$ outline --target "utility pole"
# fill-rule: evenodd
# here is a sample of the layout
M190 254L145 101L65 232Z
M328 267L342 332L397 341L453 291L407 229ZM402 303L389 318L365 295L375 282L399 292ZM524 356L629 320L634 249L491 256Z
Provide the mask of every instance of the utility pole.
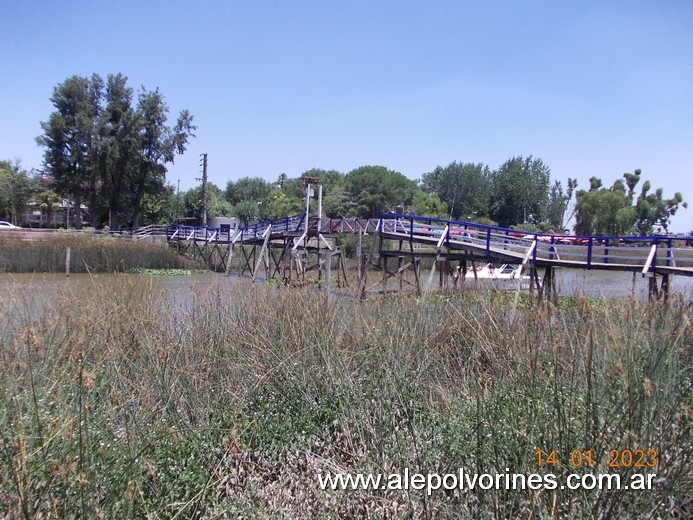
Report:
M201 154L203 171L202 178L202 184L201 193L202 205L201 226L207 226L207 153Z
M178 225L181 222L180 217L180 179L178 179L176 199L176 212L175 221Z

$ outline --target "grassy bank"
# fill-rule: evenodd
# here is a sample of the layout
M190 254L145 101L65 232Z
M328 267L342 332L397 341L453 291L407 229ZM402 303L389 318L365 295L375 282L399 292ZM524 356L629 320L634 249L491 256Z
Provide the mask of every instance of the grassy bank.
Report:
M23 273L28 272L52 273L65 271L66 251L70 247L70 271L76 273L123 272L129 269L145 268L162 269L199 268L200 265L184 258L172 251L164 244L152 244L112 237L90 236L83 233L53 233L45 238L33 241L24 241L13 238L0 239L0 272Z
M691 312L676 302L668 307L630 302L616 304L574 299L558 308L523 307L513 315L505 295L474 294L426 299L400 297L361 302L328 298L312 290L248 285L240 291L220 285L182 301L177 295L156 293L138 277L124 276L97 284L89 294L59 295L37 320L35 304L19 295L3 299L0 326L2 369L0 436L0 515L13 517L200 518L274 517L571 518L682 516L691 490ZM323 491L317 486L319 473L458 473L460 467L471 473L593 473L608 471L609 450L657 450L656 468L611 467L625 479L635 472L657 473L652 490L438 490L428 496L424 490ZM572 450L591 450L597 468L569 467ZM536 450L556 451L562 465L538 468Z

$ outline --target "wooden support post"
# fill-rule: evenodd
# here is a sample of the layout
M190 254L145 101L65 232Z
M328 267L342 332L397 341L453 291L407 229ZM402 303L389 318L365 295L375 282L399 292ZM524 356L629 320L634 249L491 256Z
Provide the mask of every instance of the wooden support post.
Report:
M221 267L224 272L225 270L225 257L220 248L219 244L215 242L213 248L212 252L212 256L216 255L216 259L214 265L214 271L219 272Z
M257 261L256 256L256 245L252 245L254 246L251 246L251 251L248 257L248 268L251 275L252 277L252 273L255 272L256 265Z
M290 242L289 238L285 238L279 263L280 275L283 281L286 282L287 280L287 262L289 274L288 279L292 278L291 277L291 259Z
M656 277L654 274L648 278L648 301L652 302L659 298L657 284Z
M241 245L241 252L243 259L243 261L239 263L239 277L243 276L245 271L247 267L251 273L252 269L250 266L250 256L247 251L245 246Z
M635 297L636 279L636 272L634 271L632 275L631 295L631 299Z
M533 264L530 268L530 274L529 272L530 280L530 302L531 302L534 296L535 286L535 268Z
M348 281L346 267L346 263L344 251L340 249L340 263L344 281L344 287L348 287Z
M299 251L292 247L292 264L295 265L296 273L296 281L302 280L303 275L302 264L300 259L300 255Z
M438 263L439 275L439 290L442 290L444 288L445 276L445 259L441 258Z
M266 246L266 247L262 256L263 263L265 268L266 281L274 277L271 272L270 256L271 254L271 243Z
M382 237L381 236L378 242L378 261L377 265L380 267L382 266L383 256L383 247L384 241ZM378 235L378 233L374 233L374 237Z
M669 274L663 274L662 276L661 289L660 294L664 302L666 303L668 302L669 292Z
M362 272L359 284L359 298L365 298L365 293L366 285L367 281L368 271L372 262L372 257L375 251L375 245L377 238L377 232L374 232L372 238L369 256L363 258L364 264L362 268Z
M545 287L544 286L543 281L540 281L538 271L539 270L535 268L534 270L534 274L536 285L537 290L538 302L540 302L543 300L544 292Z
M323 267L326 261L326 255L323 251L320 241L322 239L324 242L324 237L320 234L316 240L317 252L316 251L317 257L318 281L319 287L322 283L323 277Z
M269 260L270 256L271 242L272 227L273 226L269 225L264 234L265 240L264 238L263 246L261 250L261 254L262 260L264 264L266 276L266 281L270 279L271 276L270 271L270 264Z
M326 261L325 272L326 270L325 279L325 290L329 292L331 279L331 267L332 261L333 255L332 257L332 252L327 252L326 257Z
M258 263L257 252L257 245L253 245L251 249L251 254L250 258L252 259L252 265L249 266L249 271L252 277L253 273L257 270Z
M446 289L450 286L451 273L450 250L448 250L445 259L445 267L444 265L445 274L444 285Z
M544 274L541 283L539 281L537 277L537 283L539 295L539 301L542 301L545 297L547 301L551 301L552 286L551 288L553 271L552 267L545 267Z
M225 276L229 276L232 261L233 257L233 250L235 243L231 236L229 231L229 242L227 242L226 260L225 269Z
M420 269L419 260L421 259L416 258L413 245L413 241L411 239L409 242L409 249L410 259L413 266L415 282L415 292L418 297L421 293L420 278Z
M363 230L359 228L358 240L356 248L356 254L357 274L357 278L360 282L361 278L362 264L362 242Z
M436 256L432 264L431 268L426 284L424 291L427 292L430 290L430 286L431 286L434 275L439 262L440 252L436 252Z
M403 260L402 252L403 244L403 240L399 239L398 250L399 254L398 259L398 263L397 267L399 274L399 287L400 293L403 289L404 277L401 269Z
M547 267L545 272L543 285L545 294L548 302L556 303L555 286L554 267Z

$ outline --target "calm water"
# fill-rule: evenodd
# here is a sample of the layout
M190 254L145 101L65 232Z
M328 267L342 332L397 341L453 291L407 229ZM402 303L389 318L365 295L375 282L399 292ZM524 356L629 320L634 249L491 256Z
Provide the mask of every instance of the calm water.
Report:
M231 294L249 287L252 282L247 278L240 279L235 276L226 277L222 274L210 273L185 276L156 276L99 274L95 275L77 274L66 277L62 274L10 274L2 273L0 277L0 311L7 312L12 305L21 301L23 305L38 305L65 296L85 294L96 284L100 285L126 276L142 287L149 286L166 294L171 303L178 304L185 308L190 300L190 293L213 290ZM593 297L603 297L609 299L621 299L632 295L641 299L647 299L648 279L639 274L623 273L604 271L595 271L559 270L556 276L556 283L559 294L582 294ZM681 293L687 301L693 301L693 277L678 276L671 279L671 291ZM353 286L343 290L353 295L357 289ZM374 283L381 274L373 272L371 277ZM259 287L266 287L262 281L255 284ZM474 287L470 282L467 287Z
M556 278L559 294L574 294L579 293L594 297L603 297L609 299L618 299L633 295L640 299L647 299L649 279L636 272L635 279L632 273L605 271L559 270ZM678 292L684 295L685 299L689 301L693 300L693 277L673 276L670 280L670 292ZM661 285L661 277L657 277L658 286Z

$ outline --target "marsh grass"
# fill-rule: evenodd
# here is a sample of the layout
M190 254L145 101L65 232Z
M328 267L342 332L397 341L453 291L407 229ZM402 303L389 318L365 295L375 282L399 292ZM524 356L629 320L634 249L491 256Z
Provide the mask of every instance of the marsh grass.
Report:
M70 246L70 271L76 273L123 272L129 269L147 268L152 269L184 269L201 268L202 266L175 253L163 244L147 243L120 238L104 236L95 236L68 232L53 234L45 238L32 241L24 241L14 238L0 239L0 272L24 273L29 272L52 273L65 271L66 251Z
M306 289L220 283L194 295L163 292L135 277L122 276L96 282L88 294L56 295L56 303L37 317L30 298L19 295L4 300L1 319L0 514L7 517L198 518L236 517L595 518L685 517L690 510L691 468L690 408L691 314L679 300L665 306L628 301L617 304L579 298L562 301L561 308L523 305L513 314L505 294L440 295L426 298L388 297L358 302ZM443 492L365 490L321 491L316 476L321 472L429 473L486 472L571 473L570 467L537 468L535 450L556 450L565 463L573 450L593 450L597 462L607 462L609 449L656 449L660 457L655 488L647 491L470 490Z

